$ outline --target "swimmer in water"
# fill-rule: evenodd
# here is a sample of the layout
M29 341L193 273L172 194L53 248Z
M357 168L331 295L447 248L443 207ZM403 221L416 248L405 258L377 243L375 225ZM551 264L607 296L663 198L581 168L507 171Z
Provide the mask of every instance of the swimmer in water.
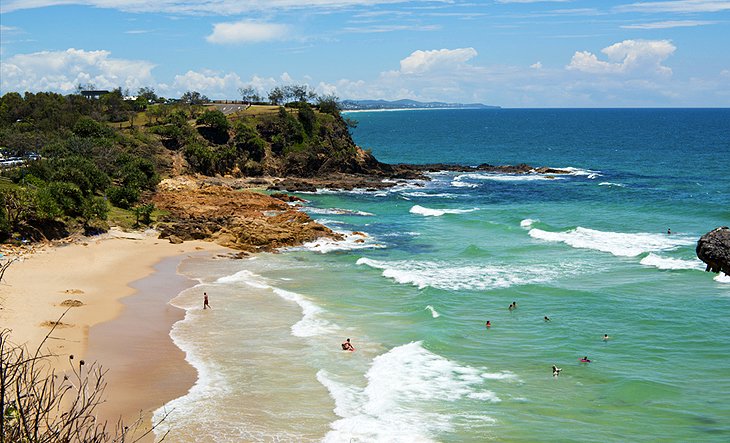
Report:
M488 330L491 326L491 322L488 320L485 325Z
M602 339L603 341L607 341L611 338L606 334L605 333Z
M551 320L548 316L544 316L544 321L546 322L550 322Z
M554 377L558 377L560 373L562 370L562 368L558 368L557 366L553 365L552 368L552 373Z
M347 338L345 342L343 342L341 346L342 348L342 350L349 351L355 351L355 349L350 342L350 338Z
M589 363L592 361L586 356L585 356L579 360L582 363Z
M513 311L516 307L515 308L514 303L511 303L508 308L509 311Z
M671 229L668 229L667 231L667 235L671 235Z

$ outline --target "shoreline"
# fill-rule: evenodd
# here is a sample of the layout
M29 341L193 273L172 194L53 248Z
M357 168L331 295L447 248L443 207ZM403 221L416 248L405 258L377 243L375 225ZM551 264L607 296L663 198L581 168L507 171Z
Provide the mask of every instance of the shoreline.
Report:
M108 400L99 409L100 416L108 420L108 429L113 429L120 415L129 423L140 418L140 412L144 410L144 421L140 429L148 427L152 411L175 397L165 398L170 395L183 395L196 380L195 369L185 361L184 354L174 343L169 334L173 323L184 317L185 312L167 303L181 291L195 284L177 272L177 264L192 254L228 253L232 251L213 242L195 241L173 244L148 233L111 231L107 234L63 246L42 247L9 266L0 286L0 324L12 331L10 337L12 342L35 349L49 332L51 323L59 322L41 349L53 355L48 361L58 373L68 370L68 355L93 361L110 370L105 378L109 384L104 396ZM147 391L137 391L140 382L158 386L160 391L156 401ZM148 351L144 365L135 360L139 355L128 352L133 346L139 351ZM140 340L135 343L124 339L121 333L134 331ZM170 274L176 277L174 286L170 284ZM174 287L160 292L161 287ZM164 381L164 373L171 375Z
M137 292L120 300L124 306L120 315L109 321L95 325L89 331L86 358L101 364L107 372L104 380L108 383L105 393L106 402L99 406L98 415L109 423L114 423L120 416L127 425L141 419L140 432L147 430L152 423L153 411L172 400L186 394L198 378L197 370L186 360L185 353L171 340L170 331L175 323L185 318L186 311L169 304L180 292L195 286L196 282L178 273L178 268L183 261L190 258L193 254L183 254L164 258L154 266L153 273L129 284ZM153 441L146 438L141 441Z

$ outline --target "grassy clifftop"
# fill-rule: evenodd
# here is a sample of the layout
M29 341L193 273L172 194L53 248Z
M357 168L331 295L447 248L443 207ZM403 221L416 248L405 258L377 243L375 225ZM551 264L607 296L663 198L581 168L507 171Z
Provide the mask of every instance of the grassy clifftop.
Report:
M376 160L356 147L349 133L348 122L341 117L335 101L321 100L315 105L301 101L282 106L251 106L226 116L215 107L188 103L160 104L143 104L125 101L119 91L112 92L92 101L80 95L63 95L52 93L8 93L0 98L0 149L2 164L0 187L0 239L15 238L37 239L63 236L75 230L103 228L109 213L139 222L148 220L154 209L149 203L161 178L183 174L228 175L235 177L270 176L316 177L336 172L353 173L371 172L381 166Z

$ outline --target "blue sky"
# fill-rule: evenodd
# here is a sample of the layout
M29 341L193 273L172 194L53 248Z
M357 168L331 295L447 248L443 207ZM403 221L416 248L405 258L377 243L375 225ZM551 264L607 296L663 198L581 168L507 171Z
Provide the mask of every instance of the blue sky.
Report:
M280 84L307 84L321 94L335 94L343 99L407 99L486 103L508 107L634 107L730 106L730 0L624 0L433 0L2 0L0 7L0 92L48 90L71 93L79 82L106 89L121 86L133 93L141 86L153 87L160 96L178 97L187 90L197 90L213 98L238 98L238 88L252 85L263 93Z

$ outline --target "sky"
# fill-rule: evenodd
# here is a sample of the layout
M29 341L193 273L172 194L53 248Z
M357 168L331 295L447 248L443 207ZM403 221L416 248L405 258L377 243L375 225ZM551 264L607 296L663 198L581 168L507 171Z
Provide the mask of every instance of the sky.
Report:
M265 96L273 87L304 83L321 95L333 94L342 99L406 99L485 104L509 107L730 107L730 0L236 0L1 0L0 5L0 93L49 91L72 93L80 83L102 89L121 87L132 95L141 87L152 87L159 96L175 98L187 91L198 91L213 99L240 99L239 88L252 86Z

